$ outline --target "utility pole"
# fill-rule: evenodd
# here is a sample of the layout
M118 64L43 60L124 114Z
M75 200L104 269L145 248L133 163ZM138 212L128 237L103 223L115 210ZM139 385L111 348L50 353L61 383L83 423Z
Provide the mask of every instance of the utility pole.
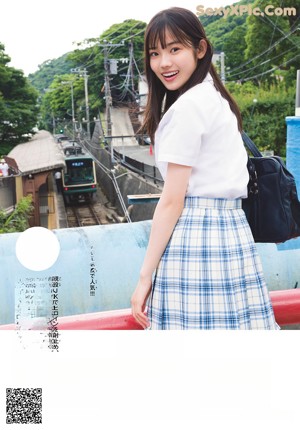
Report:
M70 84L71 90L71 96L72 114L72 118L73 136L74 141L75 139L75 115L74 98L74 94L73 81L62 81L61 84Z
M296 94L295 109L295 116L300 117L300 70L297 70L296 90Z
M74 68L70 70L73 73L77 73L81 76L83 76L84 80L85 100L86 115L87 129L87 135L89 142L91 139L90 127L89 110L88 89L88 76L87 71L86 69Z
M109 78L109 67L108 52L107 45L104 45L104 59L105 81L105 92L106 114L106 134L107 136L111 136L112 132L111 115L111 109L112 101L110 85Z
M113 47L117 47L124 46L124 41L115 44L108 42L104 40L104 43L99 43L96 45L103 47L104 57L105 85L104 83L105 91L106 113L106 136L111 137L112 133L111 111L112 101L109 76L110 71L109 69L108 48ZM113 149L113 145L112 138L110 138L111 161L114 162Z
M55 135L56 131L56 125L55 120L54 113L52 113L52 121L53 131L53 135Z
M131 85L133 94L133 98L135 93L134 80L134 65L133 61L134 55L133 47L133 43L132 38L129 44L129 58L131 69Z
M72 112L72 116L73 132L73 138L75 141L75 115L74 98L74 92L73 81L70 81L71 89L71 96Z
M224 85L225 83L225 56L224 52L221 52L220 55L221 71L221 80Z

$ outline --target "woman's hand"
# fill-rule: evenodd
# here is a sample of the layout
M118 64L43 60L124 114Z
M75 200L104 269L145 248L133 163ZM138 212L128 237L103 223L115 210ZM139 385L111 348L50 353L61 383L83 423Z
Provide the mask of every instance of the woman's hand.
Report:
M184 205L184 201L192 167L168 163L168 168L163 190L159 201L156 207L153 219L149 241L145 257L140 273L140 278L135 291L131 299L132 310L132 314L136 320L144 329L149 327L149 321L147 317L144 313L147 299L151 291L152 283L152 276L158 266L160 260L173 232L175 226L182 212Z
M149 327L149 321L147 317L144 313L146 305L147 300L151 291L152 283L152 278L144 278L140 277L138 284L132 296L131 300L132 314L136 321L145 329Z

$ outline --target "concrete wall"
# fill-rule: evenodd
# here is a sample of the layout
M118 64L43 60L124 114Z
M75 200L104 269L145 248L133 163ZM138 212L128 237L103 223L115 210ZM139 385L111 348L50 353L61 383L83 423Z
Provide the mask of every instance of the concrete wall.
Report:
M58 277L60 281L58 296L59 316L63 316L125 308L130 307L130 298L135 288L148 243L151 225L151 220L132 223L72 228L53 230L59 244L60 249L58 257L51 267L39 271L28 268L21 264L17 257L17 242L22 233L1 234L0 247L0 324L8 324L14 322L15 314L21 300L22 314L29 324L33 318L46 318L49 314L51 307L49 280L53 277ZM300 250L280 251L275 244L258 244L258 250L261 258L268 289L272 290L294 289L300 283ZM49 246L43 242L34 249L30 248L29 255L34 263L38 257L49 254ZM32 289L32 300L27 300L27 289ZM95 291L92 295L92 284Z
M114 169L120 191L126 206L128 209L127 195L136 194L145 194L152 193L156 194L161 192L161 186L153 184L153 182L149 180L149 181L121 166L116 166L112 164L109 152L104 149L95 149L95 146L93 145L92 153L100 162L110 170ZM96 169L98 182L109 201L116 207L122 217L124 214L118 196L112 181L108 175L98 166ZM145 203L143 204L133 205L130 211L130 216L132 221L140 221L152 219L156 204Z
M150 232L151 221L144 221L139 223L117 224L53 230L60 247L58 258L51 267L41 270L36 270L26 267L18 260L16 251L21 233L1 234L0 247L0 325L14 323L16 313L22 314L22 320L29 324L33 322L32 318L48 319L51 312L51 296L49 281L54 277L59 279L58 304L59 316L64 316L130 307L130 298L136 286L147 245ZM40 255L45 255L46 260L49 252L49 246L43 242L28 250L34 263ZM29 290L31 298L28 298Z
M111 153L105 149L101 148L101 141L103 141L103 132L100 121L96 121L94 131L91 142L91 146L87 147L97 160L109 170L114 169L121 195L127 208L129 207L127 199L127 195L142 194L147 194L151 193L156 194L161 192L162 186L158 183L156 186L152 181L140 176L120 165L116 165L111 162ZM98 183L104 193L113 206L115 206L120 216L125 216L117 192L111 179L99 166L96 166L96 170ZM152 219L156 204L150 203L132 205L129 210L131 221L142 221ZM153 175L153 166L144 166L148 173Z
M13 177L6 177L0 179L0 210L9 211L13 208L16 202L15 189L15 178Z

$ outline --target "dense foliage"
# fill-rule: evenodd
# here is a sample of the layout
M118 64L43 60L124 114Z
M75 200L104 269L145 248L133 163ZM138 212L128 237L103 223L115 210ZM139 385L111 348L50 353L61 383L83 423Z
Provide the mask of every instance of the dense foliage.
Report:
M232 6L258 7L262 10L271 3L274 7L295 7L298 15L283 16L275 15L256 16L250 13L236 14L230 5L224 6L228 11L232 11L226 18L220 13L212 16L204 15L199 17L216 52L225 52L225 70L226 84L236 99L241 109L245 128L261 149L272 149L275 153L284 155L286 130L285 117L294 113L296 70L299 66L300 54L300 41L299 20L300 0L241 0ZM70 131L74 125L73 116L77 129L81 129L85 121L87 107L85 85L88 81L88 99L89 115L92 132L94 118L102 117L107 104L132 103L138 98L138 81L143 69L143 40L146 23L130 19L122 23L114 24L97 38L83 40L75 50L57 59L44 62L36 73L29 75L30 81L40 93L40 116L39 127L58 132L69 126ZM0 92L0 114L4 110ZM17 114L24 101L14 109ZM117 70L111 70L112 63L117 64ZM10 69L5 65L6 73Z
M295 83L295 68L299 65L300 53L300 39L299 22L300 0L243 0L233 4L236 6L247 5L253 9L258 8L263 12L266 6L272 5L273 9L268 10L274 15L256 15L246 12L241 15L230 12L226 18L220 14L209 16L201 16L201 21L205 28L208 38L212 41L215 51L221 51L225 52L226 76L227 80L240 81L245 82L249 80L258 83L265 82L272 84L281 79L283 71L288 85ZM279 16L275 14L275 8L295 8L296 15L291 14Z
M0 234L5 233L21 232L26 230L29 226L28 220L33 210L32 197L29 195L20 200L15 209L10 215L6 215L4 211L0 211Z
M205 15L201 16L200 20L204 27L208 38L212 44L215 52L224 52L226 57L225 58L227 71L239 65L244 61L244 53L246 46L245 37L247 29L246 20L248 19L246 14L240 15L242 16L229 13L226 19L222 14L212 15L213 16ZM252 3L252 0L244 0L234 4L242 5Z
M275 155L286 156L286 128L285 117L294 115L295 107L295 94L293 89L286 90L285 85L274 85L270 88L265 89L261 88L258 90L256 86L250 82L244 84L228 83L227 88L233 95L241 110L243 119L243 127L256 144L262 151L267 150L273 150Z
M244 128L249 134L261 150L273 150L275 154L285 156L286 140L286 131L285 116L294 115L295 107L296 71L299 67L300 55L300 36L299 23L300 0L244 0L233 4L238 6L247 5L252 8L259 7L262 12L269 5L280 8L292 7L296 9L296 15L282 16L276 15L270 16L266 14L258 16L248 13L241 15L231 14L225 19L222 15L210 16L204 16L200 18L205 28L208 38L212 41L215 51L225 52L225 74L227 87L237 101L242 113Z
M10 58L5 52L5 46L0 43L0 154L7 154L14 145L25 141L29 138L28 133L34 133L33 130L37 123L38 110L37 103L38 92L32 87L22 71L9 66Z
M51 84L44 93L41 105L41 118L39 124L40 128L49 130L55 134L67 128L72 129L73 109L74 107L74 119L76 119L77 123L81 121L84 116L84 112L83 108L85 104L84 83L83 77L68 73L70 74L56 75Z
M131 91L135 92L137 88L139 75L139 71L143 72L143 49L144 31L146 27L146 23L130 19L121 23L112 25L109 29L102 33L99 39L88 39L84 42L90 46L85 49L77 49L68 57L79 66L87 68L89 75L89 87L93 95L91 101L91 109L99 109L104 105L105 63L105 58L108 60L107 67L110 71L110 62L117 59L117 74L109 73L111 91L114 102L130 99ZM128 81L128 76L133 72L134 83ZM130 54L132 42L133 55Z
M113 103L133 101L137 96L139 74L143 69L143 40L146 23L134 20L127 20L122 23L113 25L98 38L85 40L72 52L67 57L67 62L74 67L63 73L56 74L42 99L41 109L42 119L40 125L49 130L57 130L70 126L73 107L76 127L80 128L86 117L86 97L84 85L84 73L86 73L88 81L89 114L93 131L93 118L98 118L105 107L106 102L105 79L105 73L106 67L108 72L110 91ZM117 73L113 75L111 65L113 61L117 66ZM44 66L37 72L41 76ZM73 101L74 105L72 108L72 86L73 88ZM31 82L35 83L33 77Z
M28 78L32 85L42 94L47 87L48 89L56 75L61 75L70 73L70 69L75 66L74 65L71 60L68 59L68 53L67 53L57 59L48 60L39 65L39 69L34 73L29 74Z

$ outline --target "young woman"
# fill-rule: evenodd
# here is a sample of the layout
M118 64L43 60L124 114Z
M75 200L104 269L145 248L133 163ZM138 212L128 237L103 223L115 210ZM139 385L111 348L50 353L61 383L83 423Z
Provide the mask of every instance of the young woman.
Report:
M170 8L155 15L147 26L145 37L145 66L149 89L148 100L145 113L144 127L154 143L156 162L164 179L164 188L154 214L147 252L140 273L139 281L131 300L133 317L145 328L158 329L278 329L275 320L255 244L241 204L241 199L247 196L248 171L246 166L247 156L240 133L242 126L240 113L236 104L222 84L212 65L212 49L199 20L192 12L182 8ZM147 315L143 313L148 299Z

